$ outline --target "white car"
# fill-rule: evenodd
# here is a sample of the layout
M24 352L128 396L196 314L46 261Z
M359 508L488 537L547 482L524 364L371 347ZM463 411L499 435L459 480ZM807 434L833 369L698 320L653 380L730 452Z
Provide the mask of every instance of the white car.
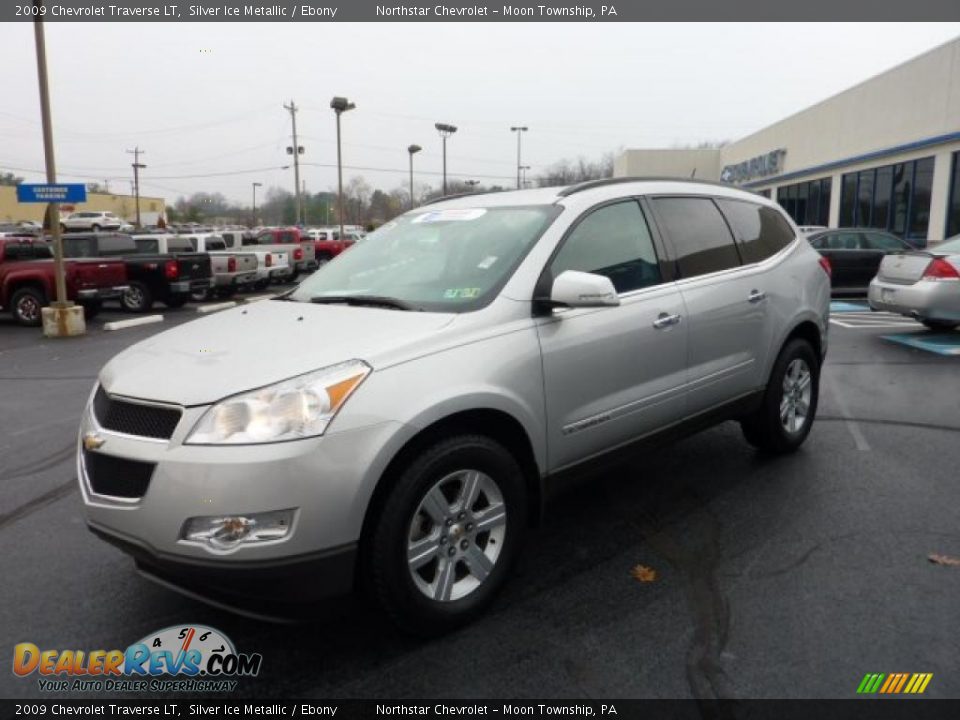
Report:
M110 211L84 211L72 213L61 219L60 225L63 231L80 230L85 231L118 230L126 223Z

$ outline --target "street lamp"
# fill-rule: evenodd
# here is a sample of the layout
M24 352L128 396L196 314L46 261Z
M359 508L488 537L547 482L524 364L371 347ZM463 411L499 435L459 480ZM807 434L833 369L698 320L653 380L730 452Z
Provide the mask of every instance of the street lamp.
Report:
M439 123L435 123L435 127L440 134L443 140L443 195L447 195L447 174L446 151L446 142L448 137L457 131L457 127L449 124Z
M528 131L528 127L524 126L512 126L511 131L517 133L517 188L521 189L521 141L522 133Z
M330 107L335 111L336 117L337 141L338 181L338 198L339 236L341 239L345 236L343 224L343 200L342 177L341 141L340 122L340 117L342 113L353 109L356 107L354 103L350 102L344 97L335 96L330 102Z
M262 182L252 182L252 190L253 194L252 201L252 219L251 228L256 227L256 191L257 187L262 187Z
M410 202L410 208L412 209L415 205L414 201L413 178L413 155L423 149L420 145L412 144L407 148L409 155L409 180Z

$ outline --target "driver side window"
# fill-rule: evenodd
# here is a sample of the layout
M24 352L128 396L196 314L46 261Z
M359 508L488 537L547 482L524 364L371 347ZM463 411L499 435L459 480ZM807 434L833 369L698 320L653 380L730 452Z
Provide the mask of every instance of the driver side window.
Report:
M637 201L629 200L599 208L578 223L551 264L552 277L556 278L561 273L568 270L587 272L605 276L611 280L616 290L620 294L658 284L662 281L657 257L647 223Z

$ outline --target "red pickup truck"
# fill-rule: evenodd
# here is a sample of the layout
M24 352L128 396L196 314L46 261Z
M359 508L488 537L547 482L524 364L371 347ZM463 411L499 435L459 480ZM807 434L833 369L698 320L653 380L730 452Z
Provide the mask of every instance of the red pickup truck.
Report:
M314 242L317 266L324 264L355 244L355 238L348 236L341 239L337 230L325 228L321 229L312 229L304 231L305 236Z
M0 239L0 307L10 312L17 323L27 326L39 326L42 320L41 308L55 298L56 292L53 256L50 245L26 238L9 237ZM87 318L96 315L104 299L119 298L128 287L125 263L119 259L97 259L93 260L64 260L67 299L82 304Z

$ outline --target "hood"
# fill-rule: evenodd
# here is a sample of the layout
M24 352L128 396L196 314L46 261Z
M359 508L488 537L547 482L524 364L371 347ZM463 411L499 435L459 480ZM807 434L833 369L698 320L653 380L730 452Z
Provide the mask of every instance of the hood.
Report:
M351 359L365 359L376 371L378 360L382 363L391 353L414 347L451 322L455 315L279 301L262 301L245 305L173 328L134 345L113 358L100 373L101 382L108 393L189 406L207 404L229 396Z

